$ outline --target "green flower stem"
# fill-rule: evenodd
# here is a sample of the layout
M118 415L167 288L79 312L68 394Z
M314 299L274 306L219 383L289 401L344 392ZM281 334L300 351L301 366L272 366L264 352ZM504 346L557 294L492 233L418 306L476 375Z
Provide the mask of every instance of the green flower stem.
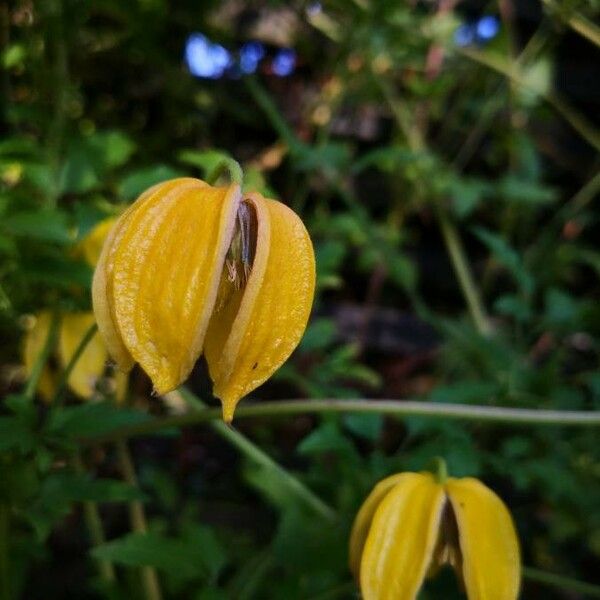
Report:
M48 334L43 347L34 364L23 394L31 402L35 395L38 385L41 376L45 365L55 345L58 333L59 319L58 314L53 314Z
M600 598L600 586L594 585L571 578L558 575L530 567L523 567L522 571L524 580L540 583L549 586L571 591L575 593L580 594L590 598Z
M396 416L417 416L431 418L512 424L600 427L600 411L574 411L514 408L447 403L395 400L366 400L319 399L317 400L298 400L266 401L255 405L247 404L236 409L235 418L264 417L280 417L292 415L324 413L367 414L378 414ZM186 414L154 419L137 424L117 429L111 433L79 440L86 445L114 441L118 439L151 434L164 429L183 427L209 422L221 419L222 413L221 408L205 408L200 410L195 409ZM191 393L184 390L186 397Z
M444 241L449 256L472 319L478 331L483 335L489 334L491 330L489 322L481 297L470 268L458 230L449 217L445 209L436 201L434 205L438 222ZM396 99L390 87L380 78L374 76L374 81L378 86L392 113L400 130L405 137L412 151L416 153L423 152L426 148L426 143L418 128L412 124L411 116L405 104ZM421 183L417 190L420 196L425 196L427 191Z
M271 472L292 492L317 514L330 521L334 521L336 517L335 512L298 479L282 467L260 448L242 434L219 419L214 419L211 424L215 431L254 463ZM170 392L171 395L183 397L186 403L196 412L192 414L202 414L209 410L200 399L186 389ZM218 415L222 413L219 408Z
M206 177L206 183L212 185L216 184L220 177L226 174L229 175L230 181L237 184L241 187L243 183L243 171L239 163L232 158L228 158L219 163Z
M0 600L11 600L10 573L10 550L9 546L10 534L10 507L8 503L1 502L0 505Z
M69 378L76 364L92 339L98 330L98 325L94 322L85 333L75 351L62 373L58 382L53 402L56 404L60 402L63 393L66 387Z
M82 503L85 522L89 533L92 544L94 547L102 545L106 541L97 503L92 501L85 501ZM106 583L111 584L116 581L116 577L114 567L112 563L106 560L97 560L98 572L100 576ZM78 473L84 473L84 467L80 452L76 452L73 461L75 469Z
M557 12L559 17L563 20L575 31L590 41L599 48L600 46L600 28L580 13L568 9L564 11L561 11L561 7L553 0L541 0L553 13Z
M491 327L469 264L458 232L444 208L437 206L436 213L441 232L449 255L472 319L479 333L485 335L490 333Z
M138 487L138 483L132 459L125 440L120 439L116 441L116 448L118 460L125 481L134 487ZM140 567L140 572L146 600L161 600L162 596L159 582L157 574L154 568L149 566ZM146 533L148 529L147 522L143 505L139 500L129 502L129 508L130 520L133 531L137 533Z
M525 80L518 69L500 59L480 51L466 48L456 50L460 55L489 68L503 75L513 82L536 93L542 98L561 116L570 124L572 128L596 150L600 150L600 135L594 125L587 120L555 93L537 89Z
M438 484L444 485L448 477L448 471L446 461L441 456L436 456L432 461L431 470Z

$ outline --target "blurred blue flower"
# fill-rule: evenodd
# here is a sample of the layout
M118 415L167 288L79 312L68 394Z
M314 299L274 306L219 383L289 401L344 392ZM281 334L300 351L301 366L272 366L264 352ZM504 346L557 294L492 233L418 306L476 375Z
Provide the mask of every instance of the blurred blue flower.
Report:
M248 42L243 45L240 50L240 68L243 73L250 74L255 72L259 63L265 55L265 51L264 47L261 43L253 41L254 42Z
M454 40L457 46L463 47L471 45L475 39L475 35L476 31L474 26L470 24L464 23L458 27L454 35Z
M232 63L231 53L222 46L212 42L205 36L199 33L193 33L187 40L185 50L185 58L189 71L195 76L204 78L217 79L223 76L224 72Z
M476 30L477 36L480 41L488 41L496 36L500 28L500 24L498 18L495 16L488 15L480 18L476 26Z
M276 54L272 62L272 71L278 76L285 77L293 73L296 65L296 52L290 48L281 48Z

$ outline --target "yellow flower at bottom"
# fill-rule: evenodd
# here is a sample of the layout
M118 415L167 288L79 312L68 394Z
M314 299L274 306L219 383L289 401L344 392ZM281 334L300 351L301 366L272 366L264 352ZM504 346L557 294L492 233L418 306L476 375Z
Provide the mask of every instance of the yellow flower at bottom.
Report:
M315 280L314 254L309 236L298 216L282 203L252 193L243 198L239 186L213 187L198 179L182 178L161 183L143 193L118 220L107 239L94 274L93 304L100 331L111 355L122 370L127 371L137 362L148 373L159 395L172 390L186 379L199 356L204 352L216 395L222 400L224 420L231 421L236 405L241 398L269 378L290 355L304 332L312 304Z
M517 535L509 512L498 496L478 480L471 478L455 479L450 477L442 484L432 475L427 473L402 473L385 479L377 484L358 512L350 537L350 567L359 583L364 600L414 600L427 576L446 563L454 567L465 588L469 600L516 600L520 584L520 556Z

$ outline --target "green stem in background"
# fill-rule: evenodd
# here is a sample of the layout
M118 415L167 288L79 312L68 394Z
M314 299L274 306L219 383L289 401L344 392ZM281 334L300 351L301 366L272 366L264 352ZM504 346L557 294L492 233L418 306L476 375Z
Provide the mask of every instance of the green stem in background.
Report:
M12 596L11 594L10 577L11 570L10 567L10 549L9 545L10 535L10 507L8 503L0 502L0 600L11 600Z
M467 259L458 230L447 214L445 208L436 203L435 208L438 221L447 250L472 319L479 333L483 335L490 334L491 328L481 298ZM404 104L396 99L389 86L379 78L374 78L391 110L412 151L416 153L422 152L427 149L425 142L417 127L411 126L410 115ZM417 193L423 197L428 195L423 183L417 183Z
M56 313L51 316L51 321L47 337L41 351L34 364L23 394L31 402L35 395L41 375L42 375L44 367L51 353L55 346L58 333L59 318Z
M524 579L552 587L567 590L592 598L600 598L600 586L598 586L570 578L529 567L523 567L522 571Z
M94 322L85 333L65 368L62 372L58 381L53 403L56 404L60 403L62 395L66 387L69 378L76 364L92 339L98 330L98 325Z
M106 540L101 519L98 508L97 503L92 501L84 501L82 504L84 517L91 541L94 547L104 544ZM112 563L106 560L97 560L98 572L100 576L106 583L111 584L116 581L116 577L114 567ZM76 452L73 461L76 472L81 474L85 471L80 453Z
M572 29L590 41L599 48L600 46L600 28L595 24L579 13L568 9L564 11L558 6L554 0L541 0L547 6L553 14L557 14L559 18L566 22Z
M441 232L460 286L474 324L480 334L487 335L491 332L491 327L469 264L460 238L457 229L451 221L444 208L436 206L436 214Z
M335 512L298 479L285 470L260 448L232 427L227 425L221 419L213 419L211 425L216 432L234 446L251 461L272 473L291 491L309 507L315 512L327 520L332 521L336 519ZM169 393L179 405L181 396L188 405L192 407L196 414L201 414L208 410L202 401L189 391L182 389Z
M236 408L235 419L255 417L280 417L293 415L331 413L356 414L377 414L395 416L415 416L433 418L509 424L600 427L600 411L574 411L510 408L460 404L397 400L365 400L321 399L317 400L299 400L267 401L254 405L244 405ZM118 439L151 434L164 429L184 427L221 419L222 413L221 408L198 408L194 405L192 411L186 414L154 419L137 424L116 429L111 434L81 439L81 443L86 445L114 441ZM183 395L188 399L194 396L188 391L183 389L174 393L176 399Z
M119 438L115 445L119 464L125 481L133 487L138 487L138 483L132 459L125 440ZM162 596L159 582L157 574L154 568L149 566L140 567L140 572L146 600L161 600ZM141 501L135 500L128 503L131 524L133 531L137 533L146 533L148 529L147 522L143 505Z
M536 93L548 103L561 116L570 124L572 128L596 150L600 150L600 135L593 124L589 122L555 93L540 90L525 80L520 72L512 66L507 64L501 59L480 51L467 48L456 49L460 55L489 68L503 75L515 83Z

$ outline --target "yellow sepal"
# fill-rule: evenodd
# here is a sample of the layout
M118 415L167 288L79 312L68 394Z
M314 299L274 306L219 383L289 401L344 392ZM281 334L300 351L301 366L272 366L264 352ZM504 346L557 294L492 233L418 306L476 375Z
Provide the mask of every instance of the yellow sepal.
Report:
M362 505L354 521L351 533L349 545L349 563L350 569L356 579L359 580L360 570L360 562L364 545L368 535L375 512L382 500L390 491L395 484L402 480L404 474L396 474L378 482Z
M112 217L103 220L96 224L79 243L76 248L76 252L81 254L85 260L90 266L95 267L98 262L106 239L109 233L117 221L117 217Z
M445 485L455 515L458 528L460 549L462 555L463 579L467 594L469 600L514 600L518 597L520 584L520 555L518 539L510 513L500 498L491 490L479 481L472 478L454 479L450 478Z
M376 509L363 551L360 568L360 583L364 600L415 600L428 570L437 541L445 499L444 489L430 474L404 473L399 478Z
M300 218L288 207L277 201L263 198L260 194L251 194L244 200L255 213L257 223L255 256L249 277L244 288L232 291L224 306L213 314L206 338L205 353L213 386L214 395L221 399L223 406L223 419L231 422L236 405L241 398L264 382L285 362L300 340L305 329L311 310L315 284L315 259L310 238Z
M212 187L196 179L177 179L160 184L147 192L123 215L107 240L95 273L93 288L94 308L99 326L110 352L122 370L129 370L134 362L138 362L151 378L158 394L176 388L188 375L201 352L208 323L216 298L220 273L233 232L236 213L241 197L239 186Z

